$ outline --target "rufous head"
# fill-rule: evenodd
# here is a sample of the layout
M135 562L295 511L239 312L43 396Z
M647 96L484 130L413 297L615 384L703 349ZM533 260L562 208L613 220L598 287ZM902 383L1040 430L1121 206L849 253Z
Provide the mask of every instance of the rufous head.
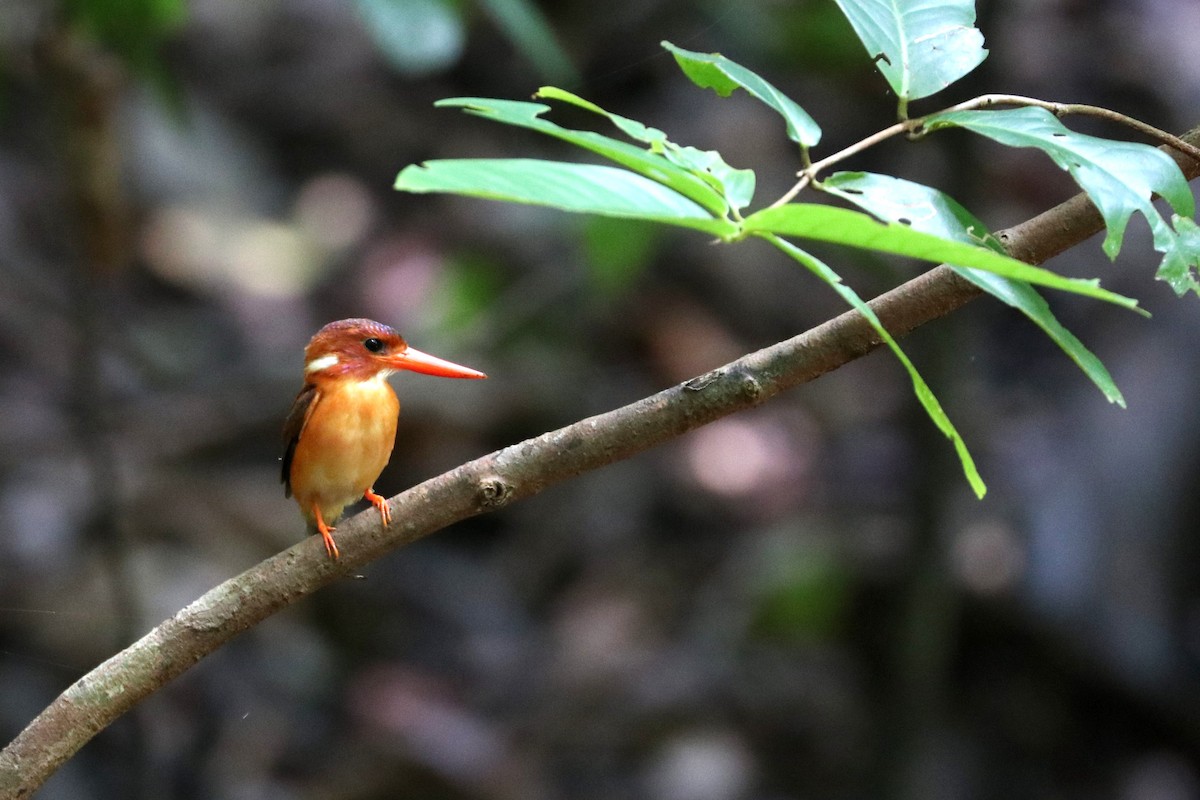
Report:
M391 327L369 319L353 318L328 323L315 334L305 349L305 377L309 382L340 379L363 380L386 376L396 371L407 370L441 377L478 379L487 378L482 372L444 360L409 347L405 340Z

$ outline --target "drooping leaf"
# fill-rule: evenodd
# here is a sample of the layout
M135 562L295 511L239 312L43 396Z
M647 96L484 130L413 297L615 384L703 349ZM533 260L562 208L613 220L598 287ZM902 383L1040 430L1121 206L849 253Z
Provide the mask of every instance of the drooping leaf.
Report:
M552 207L565 211L649 220L698 229L722 237L730 237L737 233L737 226L729 220L714 218L710 213L687 197L659 183L632 172L607 166L524 159L452 159L436 160L406 167L397 177L395 189L412 192L440 192Z
M942 433L952 441L961 463L965 476L978 497L982 498L986 492L986 486L980 475L966 444L935 396L916 368L870 307L852 288L845 284L834 270L814 256L776 235L765 233L763 238L803 265L834 289L843 299L864 316L900 361L910 376L915 395L928 415Z
M1158 270L1158 277L1170 284L1177 294L1181 295L1190 290L1200 295L1200 286L1195 275L1200 268L1200 228L1193 219L1175 214L1171 220L1177 235L1171 247L1167 252Z
M740 210L751 202L757 178L752 170L732 168L716 151L704 151L693 147L681 146L670 141L664 132L632 119L610 112L570 92L554 87L541 87L534 97L563 101L605 117L632 139L646 143L652 152L661 155L670 162L706 182L724 198L729 208Z
M967 244L982 245L1003 253L1001 243L986 230L985 224L955 200L937 189L891 176L860 172L841 172L827 178L822 185L824 189L851 202L886 222L907 222L913 229ZM996 298L1020 311L1036 324L1070 357L1104 394L1109 401L1125 407L1123 397L1103 363L1059 322L1044 299L1029 283L976 269L952 266L956 272Z
M1156 194L1164 198L1181 218L1189 218L1195 215L1195 201L1185 177L1172 159L1159 149L1144 144L1114 141L1077 133L1067 128L1049 111L1035 107L1013 109L946 112L930 116L926 121L926 131L949 127L962 127L1009 146L1037 148L1051 157L1056 164L1069 173L1089 196L1103 217L1107 228L1103 249L1113 259L1119 253L1128 221L1135 211L1142 213L1150 225L1155 249L1165 255L1157 277L1169 282L1177 293L1200 289L1188 265L1195 264L1200 252L1189 244L1153 206L1152 197Z
M903 104L934 94L970 72L986 58L988 52L983 46L983 36L975 26L975 0L836 0L877 66Z
M746 233L766 232L812 239L932 261L977 268L1007 277L1107 301L1126 308L1137 310L1137 301L1102 289L1097 279L1086 280L1067 278L1045 269L1029 265L987 248L944 239L899 223L884 223L859 212L822 205L793 203L756 212L743 220Z
M816 146L821 136L821 129L807 112L775 87L755 73L718 53L702 53L686 50L665 41L661 45L672 53L680 67L691 80L702 88L711 88L721 96L727 96L740 87L785 117L788 138L806 147Z
M452 98L436 102L437 107L459 107L472 114L506 124L531 129L567 142L597 154L684 195L716 216L723 216L728 210L728 204L720 192L700 176L673 163L658 152L651 152L635 145L593 132L567 129L541 117L550 107L539 103L481 98ZM632 120L625 120L647 131L651 130Z

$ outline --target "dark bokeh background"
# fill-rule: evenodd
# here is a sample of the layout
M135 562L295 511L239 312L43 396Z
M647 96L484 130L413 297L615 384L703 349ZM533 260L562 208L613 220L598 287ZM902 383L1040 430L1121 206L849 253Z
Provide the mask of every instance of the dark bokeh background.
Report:
M45 786L41 798L430 798L726 800L792 798L1190 798L1200 794L1200 614L1196 586L1200 308L1155 282L1145 223L1136 218L1116 266L1090 241L1050 265L1141 298L1153 321L1096 303L1055 296L1055 310L1108 364L1130 405L1116 409L1026 320L986 299L904 341L973 447L992 491L977 503L892 357L878 353L768 404L405 549L243 635L100 735ZM540 3L558 49L496 2L401 2L412 29L398 29L367 0L194 0L164 38L115 36L87 14L104 3L5 0L0 11L0 740L6 741L74 679L210 587L298 539L304 524L278 483L279 426L299 385L303 343L325 321L365 315L397 325L417 347L488 371L484 384L399 377L404 410L395 460L375 486L388 495L475 456L640 397L814 325L842 309L829 291L760 243L716 247L699 235L457 198L398 195L389 189L399 168L432 157L575 155L534 135L431 107L434 99L461 94L521 98L550 81L758 171L761 203L786 190L797 163L777 118L744 95L724 100L692 87L656 43L720 51L764 73L825 126L821 157L887 124L893 103L830 0L783 2L640 0ZM979 9L991 56L979 71L918 112L989 90L1109 105L1178 132L1200 117L1199 10L1193 0L996 0ZM937 184L998 228L1022 220L1073 192L1045 158L948 135L916 144L892 142L850 165ZM918 266L822 250L864 295L910 277Z

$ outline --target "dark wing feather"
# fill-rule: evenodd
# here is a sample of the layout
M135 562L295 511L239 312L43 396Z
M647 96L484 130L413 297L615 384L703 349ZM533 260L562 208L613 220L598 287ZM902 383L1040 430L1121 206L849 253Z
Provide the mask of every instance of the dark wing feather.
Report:
M286 448L282 461L281 480L285 487L285 497L291 497L290 470L295 450L301 435L320 397L317 386L313 384L306 384L298 394L283 426L283 438L286 444Z

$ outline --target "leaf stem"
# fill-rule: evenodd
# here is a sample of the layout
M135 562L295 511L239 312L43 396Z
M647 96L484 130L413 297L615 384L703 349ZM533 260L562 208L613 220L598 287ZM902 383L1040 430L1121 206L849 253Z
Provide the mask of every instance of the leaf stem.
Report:
M787 204L799 194L810 183L815 181L818 173L829 165L845 159L896 135L903 133L914 128L914 124L919 125L920 120L899 122L839 151L833 155L812 163L798 173L799 180L791 189L768 207L773 208Z

